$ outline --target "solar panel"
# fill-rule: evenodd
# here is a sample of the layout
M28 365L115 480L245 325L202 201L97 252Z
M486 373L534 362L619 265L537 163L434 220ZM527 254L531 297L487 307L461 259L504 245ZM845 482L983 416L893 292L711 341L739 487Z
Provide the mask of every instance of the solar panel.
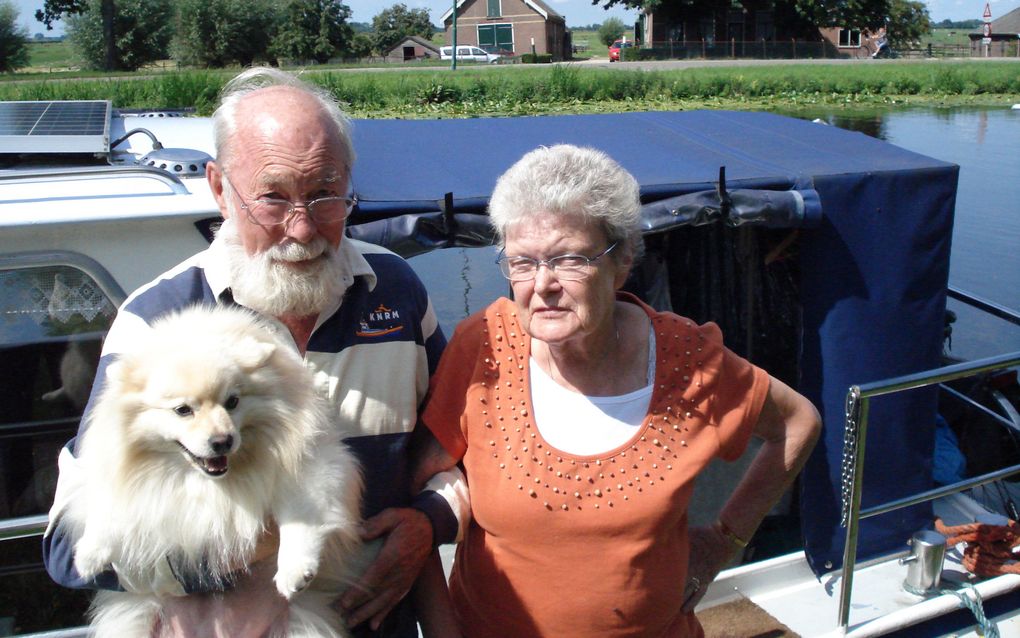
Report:
M0 102L0 153L109 153L109 135L111 102L104 100L88 101L26 101Z

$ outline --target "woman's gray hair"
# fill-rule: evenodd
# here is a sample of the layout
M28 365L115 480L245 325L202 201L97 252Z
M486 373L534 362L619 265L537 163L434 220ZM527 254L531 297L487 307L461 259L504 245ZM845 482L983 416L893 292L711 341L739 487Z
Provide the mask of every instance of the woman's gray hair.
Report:
M230 142L237 127L236 116L237 105L243 98L260 89L279 86L291 87L304 92L316 99L328 117L335 125L337 136L342 146L341 151L346 163L345 170L349 174L355 159L355 153L351 139L351 123L349 117L342 111L334 97L326 89L305 81L290 73L270 67L252 67L238 74L225 85L220 94L220 103L213 115L214 140L218 162L223 165L229 162Z
M544 213L574 215L601 226L605 230L609 242L620 242L620 256L629 254L636 263L643 253L641 226L641 207L638 184L632 175L604 152L591 148L562 144L549 147L541 147L526 154L499 178L491 196L489 204L490 222L501 245L505 242L506 229L516 224L525 223L533 216Z

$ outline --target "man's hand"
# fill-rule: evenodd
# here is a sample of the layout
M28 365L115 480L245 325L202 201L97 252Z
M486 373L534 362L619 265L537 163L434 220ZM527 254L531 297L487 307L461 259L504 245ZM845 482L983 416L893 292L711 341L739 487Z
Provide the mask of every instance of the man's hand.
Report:
M427 516L420 511L410 508L390 508L363 522L362 539L367 541L386 536L384 544L377 557L360 578L342 596L339 603L349 627L354 627L367 620L373 630L378 629L387 615L409 591L432 550L432 526Z

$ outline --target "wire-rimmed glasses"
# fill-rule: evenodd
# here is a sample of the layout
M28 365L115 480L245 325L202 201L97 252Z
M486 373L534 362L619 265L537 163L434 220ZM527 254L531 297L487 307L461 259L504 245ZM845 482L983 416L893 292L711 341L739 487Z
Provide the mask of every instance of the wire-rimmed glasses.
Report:
M356 196L326 196L303 202L294 202L285 199L269 198L262 198L246 202L225 173L223 178L230 184L231 190L235 192L250 221L260 226L269 227L284 225L291 221L299 207L304 208L308 216L317 224L325 224L336 223L347 219L359 201Z
M591 273L591 264L606 255L617 246L619 242L615 242L597 255L592 257L575 254L566 254L543 260L539 260L524 256L506 256L502 251L496 261L504 277L513 282L529 281L535 278L540 266L545 265L559 280L576 281L586 279Z

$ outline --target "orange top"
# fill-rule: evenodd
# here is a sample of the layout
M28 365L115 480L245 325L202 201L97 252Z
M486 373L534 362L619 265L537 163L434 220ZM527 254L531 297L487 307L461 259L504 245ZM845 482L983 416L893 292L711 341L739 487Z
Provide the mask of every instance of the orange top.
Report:
M473 522L458 549L449 586L465 635L472 637L703 636L695 615L680 613L688 558L687 508L695 477L714 457L734 460L744 451L768 390L768 374L723 347L720 330L712 323L699 326L672 313L658 313L624 292L617 298L641 305L652 321L656 342L656 371L649 412L637 434L624 445L596 456L572 456L547 445L533 422L528 373L531 340L518 325L514 303L503 298L459 324L431 384L433 393L422 419L453 458L462 459L470 487Z

